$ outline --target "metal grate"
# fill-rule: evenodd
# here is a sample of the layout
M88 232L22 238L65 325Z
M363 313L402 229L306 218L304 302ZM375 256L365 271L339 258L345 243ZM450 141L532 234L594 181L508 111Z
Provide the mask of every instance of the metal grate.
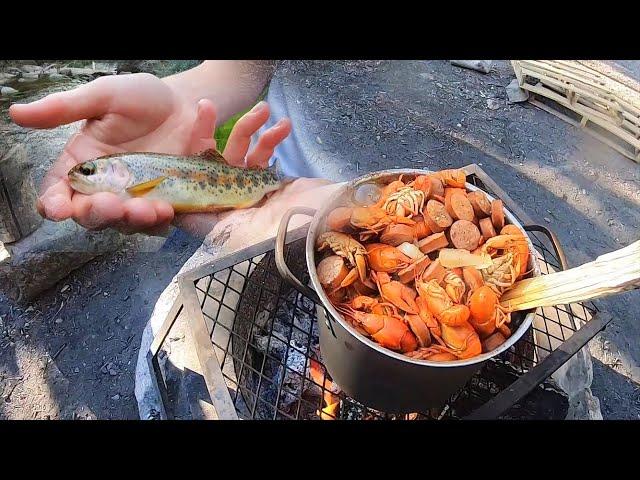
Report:
M194 280L199 302L224 379L239 419L317 419L322 405L323 386L312 380L308 374L312 358L320 362L315 303L292 288L281 279L275 265L273 250L245 258L239 258L235 265ZM462 418L490 400L541 361L575 332L597 312L596 306L589 302L584 304L576 304L538 309L532 328L509 350L487 362L481 371L475 376L441 408L402 416L391 415L371 409L340 393L339 419L429 419ZM548 384L543 384L503 414L501 418L563 418L566 411L566 397ZM540 265L543 275L562 268L552 243L544 233L529 232L530 237L541 258ZM304 256L304 239L288 244L286 252L288 266L304 281L308 281ZM476 175L468 175L468 181L497 197Z

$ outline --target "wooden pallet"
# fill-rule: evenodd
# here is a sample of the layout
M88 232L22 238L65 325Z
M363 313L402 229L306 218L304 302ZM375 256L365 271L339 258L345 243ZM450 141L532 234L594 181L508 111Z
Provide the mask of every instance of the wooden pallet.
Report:
M573 124L578 125L591 135L615 149L622 154L640 163L640 91L590 67L584 62L573 61L511 60L520 87L534 94L531 103ZM579 120L572 119L550 102L543 103L536 99L536 95L547 98L578 115ZM597 130L605 130L601 134Z

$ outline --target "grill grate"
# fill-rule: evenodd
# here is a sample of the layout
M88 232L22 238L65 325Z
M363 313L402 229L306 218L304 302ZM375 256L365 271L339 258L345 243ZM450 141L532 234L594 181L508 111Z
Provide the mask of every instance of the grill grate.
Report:
M281 279L276 269L273 251L271 250L194 281L200 305L223 376L239 418L244 419L318 419L318 410L322 408L322 386L310 378L308 372L312 358L321 362L317 346L319 335L314 302L298 292ZM596 313L596 306L589 302L584 304L576 304L538 309L532 328L509 350L489 361L444 407L409 415L391 415L371 409L340 393L339 419L436 419L464 417L502 391L544 358L576 331ZM503 414L501 418L563 418L566 411L566 397L548 384L543 384ZM543 275L562 268L546 234L529 231L529 235L540 256L540 267ZM300 279L308 282L304 254L304 238L286 246L287 264ZM476 175L468 175L468 181L492 194Z

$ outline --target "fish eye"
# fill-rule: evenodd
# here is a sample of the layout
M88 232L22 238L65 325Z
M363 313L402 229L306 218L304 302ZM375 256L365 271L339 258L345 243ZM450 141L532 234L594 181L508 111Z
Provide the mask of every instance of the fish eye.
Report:
M92 163L86 163L82 165L81 165L79 169L80 173L87 176L92 175L96 172L96 168L94 164Z

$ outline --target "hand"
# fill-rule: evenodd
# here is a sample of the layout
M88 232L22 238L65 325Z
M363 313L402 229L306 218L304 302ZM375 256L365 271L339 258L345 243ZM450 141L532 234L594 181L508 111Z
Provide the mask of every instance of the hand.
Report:
M276 235L282 217L291 207L302 206L318 209L325 205L345 183L331 183L327 180L316 178L299 178L272 194L263 205L247 209L230 211L222 214L214 220L211 215L189 214L189 224L185 225L185 229L205 239L205 245L216 246L223 244L228 251L235 251L260 242ZM309 218L301 215L293 217L289 228L293 229L308 222Z
M169 203L136 198L123 201L113 193L99 193L88 196L72 191L67 179L67 172L76 164L102 155L130 151L153 151L163 153L189 154L216 147L213 137L216 115L213 103L208 100L201 100L196 104L186 100L161 79L149 74L135 74L101 78L70 91L53 94L30 104L13 104L10 109L11 118L19 125L35 128L51 128L81 120L86 120L79 132L68 141L62 153L43 180L37 207L42 216L51 220L60 221L70 218L89 229L96 230L111 227L127 233L140 232L153 233L165 230L173 219L174 213ZM263 101L236 123L223 154L233 165L265 165L272 154L274 147L290 134L291 126L288 120L283 120L263 134L254 150L247 155L250 138L269 118L269 107Z

